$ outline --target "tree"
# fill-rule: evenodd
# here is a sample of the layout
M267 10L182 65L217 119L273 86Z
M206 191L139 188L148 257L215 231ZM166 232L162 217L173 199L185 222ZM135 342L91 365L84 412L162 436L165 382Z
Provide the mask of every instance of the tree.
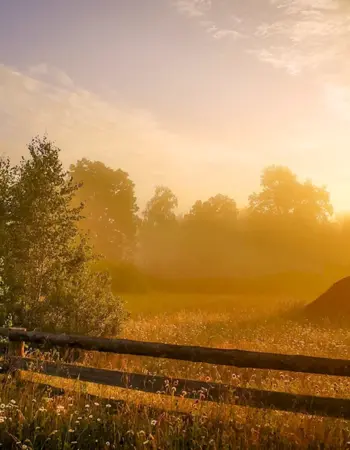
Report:
M6 254L6 226L9 220L8 214L10 201L11 197L10 192L13 182L14 175L10 165L10 162L8 158L0 158L0 240L1 244L0 249L0 295L4 295L5 289L3 277L4 262L4 258ZM0 311L0 316L2 315L3 311Z
M84 220L79 223L83 231L88 231L94 248L109 260L119 261L129 259L134 249L137 227L139 219L137 215L138 209L136 202L134 183L130 179L128 174L120 169L116 170L108 167L101 162L83 159L70 167L70 174L76 183L82 183L82 187L75 196L75 201L84 203Z
M1 207L2 211L3 249L0 277L2 288L0 292L0 303L2 307L2 321L10 314L16 326L23 326L29 329L38 328L45 330L101 335L112 335L118 332L125 317L121 300L113 296L110 286L110 281L106 274L92 271L92 265L95 259L90 247L78 228L82 215L82 205L71 206L79 188L63 169L59 156L60 150L46 138L36 137L28 147L30 156L21 160L20 164L11 169L8 162L2 162L0 173L1 177L0 186L2 196Z
M178 200L174 193L168 187L162 186L157 186L155 190L154 196L149 200L143 213L144 217L144 221L145 225L155 227L163 226L167 224L174 224L176 221L176 216L175 211L178 206Z
M185 217L185 219L199 221L209 224L209 223L224 224L231 226L236 223L238 214L237 206L235 201L229 197L221 194L216 195L203 202L199 200L195 202L190 211Z
M8 214L10 198L10 190L12 186L13 182L13 171L11 168L10 162L8 158L0 158L0 234L1 242L4 243L5 241L5 230L6 224L8 220ZM3 244L0 248L0 258L3 258L3 253L4 248Z
M254 214L265 215L279 217L294 217L304 221L327 222L333 213L333 209L330 200L329 194L324 187L317 187L310 182L300 183L290 169L282 166L269 166L263 172L261 178L261 184L262 190L258 193L253 193L249 198L249 204L250 212Z
M148 272L163 274L169 271L173 270L176 259L177 261L178 241L178 224L175 212L178 205L178 200L174 193L168 187L162 186L156 186L154 196L149 200L143 213L143 219L139 237L140 239L139 253L140 263Z
M205 201L197 200L188 213L184 216L183 227L184 242L183 247L184 255L183 259L188 265L188 271L192 270L205 277L216 276L225 272L229 272L235 256L237 221L238 211L236 203L233 199L225 195L218 194Z
M329 257L329 253L324 244L320 245L323 241L328 241L330 230L330 219L333 213L333 209L330 200L329 194L325 187L317 187L310 181L300 182L290 169L282 166L269 166L263 172L261 178L261 191L250 196L249 201L249 216L244 221L248 231L247 240L253 244L255 249L259 249L259 253L265 255L267 262L273 260L280 266L280 270L302 270L318 269Z

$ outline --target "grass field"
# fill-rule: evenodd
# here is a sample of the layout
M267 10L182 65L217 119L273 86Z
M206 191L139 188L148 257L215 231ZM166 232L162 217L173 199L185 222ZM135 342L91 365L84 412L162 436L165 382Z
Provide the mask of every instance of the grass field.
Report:
M350 422L339 420L239 407L224 406L125 391L84 384L79 387L79 393L50 399L28 383L23 396L14 380L7 381L3 385L0 410L0 442L8 448L73 449L107 448L202 449L262 448L266 449L293 448L350 448ZM149 294L124 296L131 316L123 332L123 337L140 340L297 354L345 358L350 360L350 330L336 329L325 325L317 327L288 319L286 313L299 304L295 299L285 298L194 295ZM350 381L344 378L223 367L150 358L90 354L86 363L96 366L142 373L159 374L210 381L226 382L234 385L296 393L303 393L335 397L350 397ZM127 404L115 411L105 402L90 401L88 393L124 400ZM63 380L52 380L53 384L61 385ZM186 411L186 416L178 416L177 411ZM145 409L139 405L148 405Z

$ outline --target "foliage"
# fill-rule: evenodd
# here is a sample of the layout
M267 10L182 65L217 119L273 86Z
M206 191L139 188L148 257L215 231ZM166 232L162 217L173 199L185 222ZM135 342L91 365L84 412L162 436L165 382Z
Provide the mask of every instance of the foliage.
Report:
M182 217L177 214L178 198L167 186L157 186L153 195L147 203L140 218L138 211L134 184L127 173L120 169L109 168L104 163L82 159L71 166L69 174L73 179L72 185L80 186L71 197L69 210L81 214L81 204L84 204L84 217L76 221L79 230L88 236L93 247L104 259L106 267L113 279L113 292L136 291L147 289L147 285L160 286L165 279L173 280L167 285L178 283L177 290L190 285L198 285L201 292L210 284L210 290L223 290L226 285L235 283L239 285L258 278L272 275L302 273L311 277L324 277L332 281L347 274L350 269L350 246L348 221L335 221L329 194L325 187L316 186L310 181L300 181L290 169L282 166L271 166L264 169L261 176L261 189L250 196L247 207L239 209L234 199L227 195L217 194L205 200L197 200ZM0 170L1 178L0 231L3 235L5 203L10 201L9 186L19 177L18 168L12 169L8 161L2 160ZM81 233L77 233L77 239L85 249ZM270 285L264 283L264 289L273 289L274 285L271 280Z
M110 168L101 162L91 161L84 158L70 167L70 174L76 183L82 183L82 188L76 193L75 203L81 202L85 204L84 219L78 224L82 229L89 232L92 244L97 251L109 259L120 260L129 259L134 248L138 221L137 213L138 208L134 191L134 184L130 179L127 173L120 169L116 170Z
M168 187L162 186L157 186L155 190L154 196L149 200L143 213L144 217L144 222L146 226L158 227L174 223L176 220L175 210L178 206L178 200L174 193Z
M136 264L129 262L110 261L105 259L101 259L94 264L93 269L98 272L101 271L109 273L112 281L112 291L120 293L128 292L141 293L146 292L149 288L149 281L144 273L139 268Z
M2 202L1 230L3 239L1 276L2 284L1 301L3 321L11 313L15 325L22 327L90 334L113 334L119 331L124 316L120 300L115 298L111 291L109 281L105 274L93 274L90 269L94 256L85 238L78 230L78 224L82 217L82 205L71 206L79 187L64 170L59 158L60 150L44 137L43 139L37 137L28 145L30 158L23 158L17 166L10 168L8 161L2 162L1 179L0 185L3 193Z
M164 266L169 267L169 265L174 264L172 261L177 261L178 253L176 249L178 245L179 233L179 226L176 215L176 210L178 206L178 200L175 194L168 187L162 186L157 186L153 196L147 203L146 207L143 213L143 218L140 229L139 238L139 243L138 262L144 271L149 272L161 272Z
M275 216L293 216L302 221L310 221L326 222L333 213L333 209L330 203L329 193L323 188L316 187L309 181L302 183L298 181L296 175L291 172L289 168L278 166L271 166L264 169L261 179L261 185L262 189L260 193L255 193L250 196L249 201L251 212L261 214L265 214Z
M206 201L203 202L199 200L195 202L188 215L185 216L186 219L201 222L204 227L207 224L222 222L228 226L234 226L237 220L238 212L237 206L235 201L227 196L218 194L215 196L210 198Z

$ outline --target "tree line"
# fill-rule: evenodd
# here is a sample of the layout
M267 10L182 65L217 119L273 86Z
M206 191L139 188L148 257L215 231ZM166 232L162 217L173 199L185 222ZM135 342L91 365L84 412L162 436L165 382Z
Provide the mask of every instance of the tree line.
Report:
M14 322L17 326L105 335L117 334L126 316L122 300L116 295L124 291L155 289L173 290L234 291L249 289L267 291L285 284L295 285L295 278L289 274L297 273L305 288L313 277L326 279L347 273L350 267L350 220L336 221L327 188L314 185L311 181L301 181L287 167L271 166L264 169L261 176L260 190L250 195L247 206L240 209L233 198L220 194L198 201L184 214L179 215L177 195L165 186L158 186L142 212L138 205L133 182L124 170L107 167L104 163L83 158L65 170L60 160L60 149L45 137L35 137L28 147L28 154L15 166L6 157L0 160L0 320Z
M207 199L196 201L185 214L178 214L178 197L167 186L157 186L143 211L139 209L135 192L135 185L124 170L108 168L104 163L82 159L70 167L70 173L74 180L83 184L76 197L76 201L85 203L85 218L81 225L89 233L95 249L105 256L104 264L114 275L115 289L157 288L180 291L185 289L209 291L234 290L247 285L268 291L275 287L294 286L296 277L303 286L314 284L317 289L320 278L325 284L346 273L350 268L350 222L346 217L336 221L328 190L324 187L313 184L310 180L302 181L286 166L269 166L262 171L259 191L251 194L245 207L239 209L234 198L219 193Z

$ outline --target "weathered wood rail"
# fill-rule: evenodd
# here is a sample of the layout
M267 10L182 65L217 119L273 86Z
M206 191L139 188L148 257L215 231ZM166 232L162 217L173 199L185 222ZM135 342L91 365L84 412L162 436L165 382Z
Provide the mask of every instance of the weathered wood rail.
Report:
M144 392L178 396L206 401L229 403L242 406L248 406L256 408L271 409L350 419L350 399L323 397L237 387L226 384L183 379L174 379L161 376L153 376L87 367L76 365L50 362L39 359L27 358L24 354L24 342L54 347L74 348L91 351L172 359L237 367L318 374L345 377L350 377L350 361L346 360L304 356L300 355L290 355L188 346L117 339L96 338L76 335L54 334L34 331L30 332L22 329L10 329L0 328L0 335L9 339L8 361L10 370L25 370L52 376L136 390Z

